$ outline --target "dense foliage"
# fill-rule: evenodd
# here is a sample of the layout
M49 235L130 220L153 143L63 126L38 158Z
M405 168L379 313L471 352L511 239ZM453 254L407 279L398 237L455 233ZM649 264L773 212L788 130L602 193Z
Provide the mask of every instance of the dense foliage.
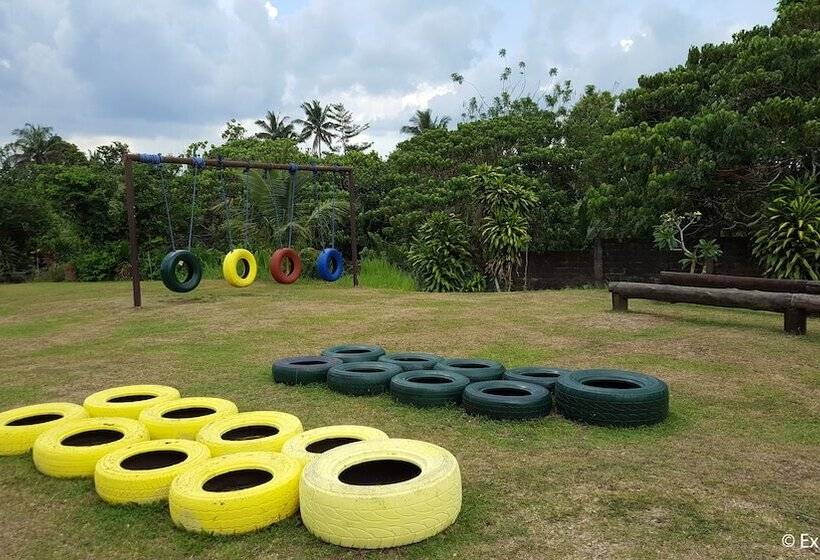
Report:
M684 63L665 72L639 78L637 87L617 95L588 86L576 99L571 82L559 80L556 68L547 73L553 86L526 94L517 84L526 82L527 64L503 65L499 93L467 97L461 122L450 130L448 117L419 110L402 130L411 136L384 159L352 140L369 125L357 123L341 104L303 103L303 117L295 119L271 111L256 123L260 130L252 135L238 121L228 121L221 146L194 141L184 153L283 162L346 164L355 166L359 193L360 245L411 271L425 290L510 289L526 267L528 253L554 249L579 249L606 239L650 239L667 216L700 215L687 234L704 242L687 249L687 267L698 266L720 254L710 240L730 236L752 237L769 275L810 278L820 274L817 251L812 249L807 208L817 208L817 189L786 192L771 185L792 185L789 178L815 177L820 168L820 4L815 0L781 0L774 24L738 32L729 43L692 47ZM17 140L3 148L0 176L0 277L74 274L83 279L114 278L127 272L120 143L101 147L86 156L47 127L27 125L13 132ZM215 265L232 240L247 236L252 249L263 252L281 243L290 224L299 250L314 250L326 243L334 208L342 249L348 246L346 215L350 202L339 180L322 176L314 186L309 173L300 179L294 222L289 224L282 214L289 187L286 174L250 175L248 227L245 223L245 185L241 172L226 173L224 199L217 170L205 169L199 176L199 198L194 208L194 248ZM136 166L143 273L152 276L169 243L160 172L148 166ZM163 174L175 238L187 242L192 172L167 168ZM453 74L454 82L468 88L463 76Z

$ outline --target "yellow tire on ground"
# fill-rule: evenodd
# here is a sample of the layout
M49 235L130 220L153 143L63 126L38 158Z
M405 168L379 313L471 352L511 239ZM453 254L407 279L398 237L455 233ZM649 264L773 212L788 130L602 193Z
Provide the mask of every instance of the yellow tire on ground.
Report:
M295 416L287 413L274 411L255 411L241 413L216 420L204 426L197 435L196 440L208 446L214 456L240 452L258 451L279 452L286 441L292 437L302 432L303 428L300 420Z
M33 444L33 459L36 467L40 472L53 477L62 478L93 477L95 466L99 459L111 452L128 445L149 439L148 429L139 422L132 419L113 417L111 418L89 418L74 420L51 429L40 435Z
M300 484L301 518L308 530L323 541L347 547L372 549L399 546L421 541L442 531L454 522L461 508L462 494L460 470L455 457L445 449L426 442L402 439L353 443L327 452L304 469Z
M299 462L280 453L260 452L249 452L225 455L213 458L179 476L172 482L169 497L169 507L172 520L178 526L190 531L217 534L240 534L260 529L294 514L298 508L298 489L301 466Z
M129 503L142 504L157 502L167 499L171 483L175 477L186 471L207 461L210 457L210 452L206 445L190 440L176 439L163 439L139 442L116 450L104 456L97 462L94 474L95 489L100 497L105 501L112 504L125 504Z
M123 417L137 419L142 410L161 403L180 398L180 393L176 388L160 385L133 385L110 388L91 394L85 400L83 405L92 417Z
M249 250L238 248L227 253L223 260L222 267L223 276L228 283L236 287L246 287L252 284L256 278L258 269L256 260L254 256ZM237 268L242 264L243 273L238 272Z
M38 436L48 430L70 421L87 417L89 413L81 406L73 403L61 402L48 403L31 405L5 411L0 414L0 455L14 455L23 454L29 451Z
M238 413L238 408L234 403L225 399L210 397L186 397L159 404L144 410L139 414L139 420L148 428L152 439L187 439L194 440L200 429L207 424L217 419Z
M335 448L356 442L372 440L386 440L389 436L380 430L371 427L354 425L334 425L308 430L289 439L282 447L282 453L299 460L303 466L308 464L325 452Z

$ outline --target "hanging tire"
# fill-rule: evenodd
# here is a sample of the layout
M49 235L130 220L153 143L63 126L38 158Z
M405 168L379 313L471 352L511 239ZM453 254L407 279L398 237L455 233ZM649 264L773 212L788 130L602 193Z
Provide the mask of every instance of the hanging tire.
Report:
M588 424L608 426L636 426L654 424L662 421L668 416L669 402L669 393L667 384L661 380L651 376L635 372L607 369L578 370L560 378L556 386L556 404L560 413L567 418Z
M328 370L327 379L328 387L338 392L354 396L371 395L385 392L389 389L391 377L402 372L401 366L382 362L354 362L336 365Z
M317 258L315 265L318 275L324 280L330 282L335 282L344 274L344 259L340 251L332 247L323 249Z
M380 361L397 365L401 367L403 371L424 370L429 370L433 369L436 363L441 360L441 357L429 353L413 352L406 352L402 353L392 353L381 356L377 359Z
M428 370L415 370L403 372L394 376L390 383L390 391L395 401L420 407L428 407L445 406L449 404L461 402L463 392L469 383L469 379L457 373Z
M123 417L137 419L141 411L157 404L180 398L180 393L176 388L160 385L131 385L111 388L91 394L84 400L83 405L90 415L94 417Z
M293 248L288 247L278 249L272 254L269 265L269 270L274 280L281 284L292 284L300 277L302 269L302 263L299 255ZM286 260L290 262L290 272L283 271L282 267Z
M327 371L332 367L342 363L341 359L322 356L299 356L295 357L285 358L274 362L272 369L273 381L290 385L297 385L315 383L326 383Z
M73 403L61 402L54 402L26 406L5 411L0 414L0 455L18 455L28 452L39 435L53 428L71 421L88 417L88 412L81 406Z
M38 436L33 445L33 460L36 467L42 473L52 477L63 478L89 477L93 476L96 463L105 455L120 448L149 439L149 433L145 426L133 419L116 418L89 418L74 420L53 428Z
M191 251L185 250L176 250L167 254L161 262L160 270L163 283L169 290L180 293L185 293L194 290L199 284L202 278L203 273L201 261ZM180 279L177 274L178 270L182 264L186 268L186 273L184 279Z
M227 416L205 425L197 434L197 441L208 446L213 456L219 456L232 453L258 451L273 452L279 452L286 441L303 431L302 423L296 416L287 413L274 411L253 411Z
M571 370L560 368L555 368L544 366L527 366L523 367L518 367L506 370L502 375L502 379L538 384L548 389L552 393L554 393L554 388L558 379L571 372Z
M527 419L545 416L550 413L551 405L550 392L545 388L536 384L505 380L492 380L473 383L467 386L463 395L463 403L465 410L468 414L485 416L492 419Z
M468 378L472 382L484 381L500 379L505 369L501 363L488 360L468 358L453 358L449 359L443 359L436 363L434 369L444 371L458 373Z
M255 257L249 250L238 248L227 253L223 260L222 267L223 276L228 283L235 287L246 287L251 285L257 277L257 263ZM238 272L237 267L241 264L243 268L243 273Z
M442 531L455 521L461 509L462 491L460 470L455 457L443 448L425 442L403 439L355 443L329 452L305 467L300 484L301 518L307 529L321 540L345 547L374 549L399 546L421 541Z
M177 439L162 439L141 442L118 449L104 456L97 462L94 473L94 481L97 494L105 501L111 504L146 504L162 501L167 499L171 483L175 477L191 468L201 464L210 458L210 452L206 445L193 441Z
M159 404L142 411L139 416L139 421L145 425L150 432L152 439L195 439L199 430L207 424L222 417L237 414L238 410L235 404L225 399L208 397L187 397Z
M250 452L226 455L209 459L202 464L186 471L172 481L169 496L169 511L174 524L189 531L223 535L246 533L261 529L296 513L299 504L298 489L301 466L298 461L278 453Z
M329 450L355 442L377 440L385 440L389 437L382 431L372 427L352 425L337 425L323 427L305 431L289 439L282 447L282 453L299 461L303 466L308 464Z
M381 356L385 354L384 350L381 346L366 344L343 344L330 347L321 352L322 356L337 358L346 363L376 361Z

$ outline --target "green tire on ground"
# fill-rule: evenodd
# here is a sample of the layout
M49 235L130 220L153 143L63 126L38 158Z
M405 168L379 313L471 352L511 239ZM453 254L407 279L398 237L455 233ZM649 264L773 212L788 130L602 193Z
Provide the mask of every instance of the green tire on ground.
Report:
M272 370L272 375L275 382L293 385L297 385L315 383L326 383L328 369L343 362L339 359L322 356L298 356L281 359L273 363Z
M161 262L160 270L163 283L169 290L179 293L184 293L189 292L196 288L201 281L203 272L201 262L191 251L185 250L176 250L167 254ZM180 279L177 274L181 264L186 268L186 274L184 278Z
M322 351L322 356L337 358L346 363L363 362L377 361L379 357L385 354L384 350L381 346L366 344L344 344L330 347Z
M351 395L370 395L382 393L388 390L392 377L402 372L401 367L393 364L375 361L368 362L356 362L339 364L329 369L327 375L327 383L330 388L338 392Z
M571 372L571 370L560 368L556 368L545 366L526 366L508 369L502 374L502 379L538 384L553 392L557 380L563 376Z
M400 366L404 371L423 370L431 370L441 358L433 354L417 352L405 352L403 353L396 353L386 354L378 358L378 361L389 363Z
M641 373L607 369L578 370L560 378L556 385L556 404L560 413L569 419L589 424L608 426L637 426L658 423L667 418L669 407L669 393L667 384L661 380Z
M463 406L468 414L479 415L494 419L526 419L542 417L549 414L551 407L551 400L549 390L537 384L506 380L489 380L470 384L465 388L463 396Z
M500 379L505 369L501 363L488 360L468 358L452 358L441 360L435 364L434 370L446 371L460 374L468 378L471 383L476 382Z
M393 397L397 402L408 404L420 407L428 407L445 406L451 403L461 403L462 393L469 383L469 379L460 374L456 373L432 370L413 370L403 372L392 377L390 384L390 390Z

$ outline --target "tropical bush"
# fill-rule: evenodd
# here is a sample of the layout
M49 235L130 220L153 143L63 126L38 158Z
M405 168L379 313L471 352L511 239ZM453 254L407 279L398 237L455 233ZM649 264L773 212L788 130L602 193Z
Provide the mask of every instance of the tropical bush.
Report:
M465 223L454 215L443 212L434 212L423 224L408 253L408 261L418 281L420 288L426 291L444 292L461 291L478 291L483 289L483 279L473 263L473 256L470 250L469 231Z
M788 178L775 187L775 198L764 209L755 223L756 231L753 239L754 243L753 253L765 268L765 274L776 278L820 280L820 193L815 177L807 177L802 179Z

